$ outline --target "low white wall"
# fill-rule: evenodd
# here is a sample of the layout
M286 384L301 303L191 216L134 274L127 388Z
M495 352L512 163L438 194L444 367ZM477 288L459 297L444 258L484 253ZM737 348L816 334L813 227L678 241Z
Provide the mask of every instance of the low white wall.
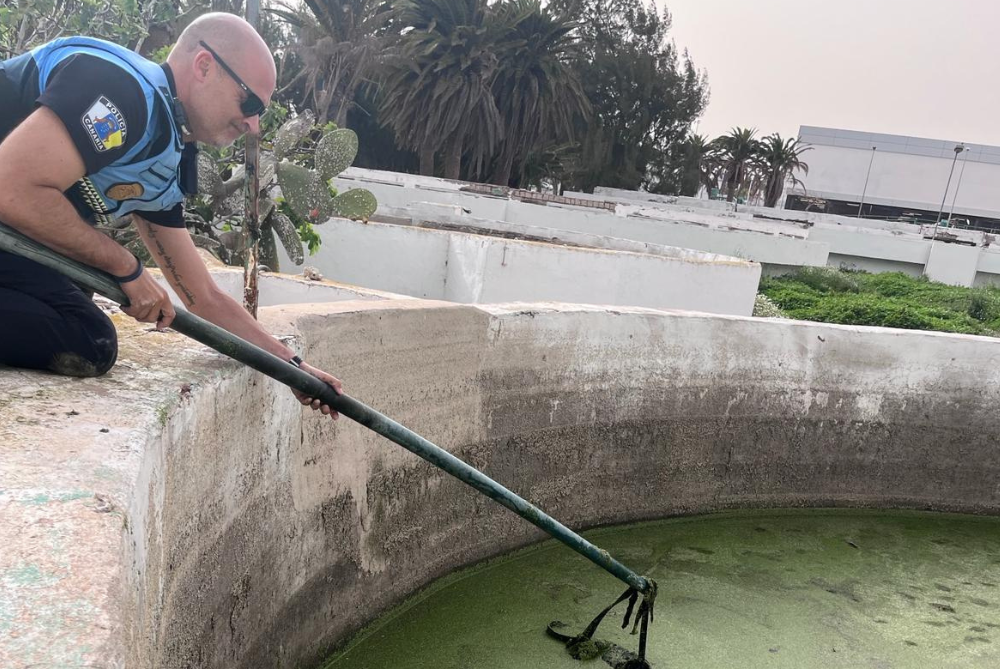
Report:
M561 211L555 207L545 207L512 201L508 206L508 220L521 223L623 238L662 245L680 247L741 258L762 263L796 265L825 265L829 250L826 244L807 241L777 234L736 228L736 220L722 220L714 227L707 222L694 223L678 218L672 219L667 216L654 217L654 210L637 210L633 216L620 216L604 212Z
M327 280L311 280L301 276L272 273L261 273L258 280L259 292L258 306L264 307L282 304L324 303L351 300L379 300L400 297L399 295L348 285L339 285ZM244 274L240 268L219 267L210 269L213 279L218 287L235 300L242 302ZM159 270L152 268L151 273L166 290L176 304L183 303L168 283ZM286 259L288 266L293 266L290 260Z
M810 231L810 239L827 243L831 254L853 256L875 260L924 265L927 261L930 251L930 243L918 237L903 237L876 230L863 230L838 227L817 226Z
M476 218L465 214L460 207L423 202L409 207L387 207L380 205L379 212L388 218L388 222L477 233L514 239L521 238L558 244L566 244L606 250L624 251L699 261L731 261L739 258L676 246L669 246L623 238L562 229Z
M852 270L865 271L871 273L894 272L901 272L915 278L923 275L924 269L923 264L918 264L858 256L835 254L831 253L828 260L828 266L835 268L843 268Z
M334 219L315 227L322 240L319 252L309 260L327 279L422 298L472 303L503 301L552 301L689 310L738 315L751 315L761 270L758 264L737 259L693 254L675 257L515 240L399 225L354 222L343 219Z
M828 250L825 244L807 241L801 224L768 221L754 221L750 215L731 215L722 219L706 214L687 212L680 214L644 207L622 209L623 216L603 210L552 204L544 206L509 199L458 191L426 188L419 179L407 174L406 187L387 183L383 178L369 180L364 170L356 170L334 181L339 189L362 187L373 191L382 206L395 210L425 202L458 207L472 218L621 238L646 243L687 248L710 253L734 256L763 263L797 265L825 265ZM731 232L737 232L740 236L734 239Z
M982 249L978 262L976 275L973 286L1000 285L1000 249L991 246Z
M973 285L975 287L1000 287L1000 275L989 273L977 273Z
M504 220L508 198L464 192L459 189L470 184L417 176L354 168L350 168L333 180L333 185L341 192L355 188L365 188L375 195L380 205L396 207L405 207L420 202L432 202L460 206L473 216L487 219Z
M372 191L383 205L393 209L417 206L420 201L459 207L472 218L500 221L523 225L614 237L661 245L687 248L715 254L729 255L764 263L795 265L825 265L828 251L825 245L804 240L806 235L798 225L753 221L749 214L742 219L737 216L722 219L691 212L673 215L647 208L632 209L633 215L619 216L606 211L560 205L544 206L454 190L449 191L431 190L414 185L403 187L370 180L359 170L349 180L339 179L335 182L338 188L363 187ZM741 236L735 239L730 232L738 232ZM794 237L800 238L796 245Z
M900 271L946 277L949 282L964 281L963 285L991 283L1000 269L990 256L957 250L937 252L939 267L927 269L934 231L903 222L876 221L811 212L791 211L688 198L677 198L599 187L593 195L570 192L569 197L618 202L616 212L557 204L542 206L509 199L460 191L462 182L352 169L339 184L343 187L365 187L371 189L388 208L418 207L424 202L453 206L472 219L494 220L517 225L625 239L642 243L679 247L749 259L778 269L801 266L839 265L843 262L867 271ZM994 237L973 231L949 230L940 232L953 239L987 249ZM958 267L956 263L975 263L970 267Z
M936 242L932 246L929 259L925 267L925 273L931 280L958 286L971 286L974 282L978 260L981 250L976 247Z

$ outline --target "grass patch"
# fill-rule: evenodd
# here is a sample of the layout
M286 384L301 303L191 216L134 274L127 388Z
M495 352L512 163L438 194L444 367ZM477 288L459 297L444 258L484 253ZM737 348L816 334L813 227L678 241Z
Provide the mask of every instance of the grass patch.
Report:
M958 287L929 281L925 277L915 278L899 272L872 274L862 272L810 267L779 277L763 277L759 291L790 318L810 321L961 333L994 336L1000 335L1000 288L991 287L971 288Z

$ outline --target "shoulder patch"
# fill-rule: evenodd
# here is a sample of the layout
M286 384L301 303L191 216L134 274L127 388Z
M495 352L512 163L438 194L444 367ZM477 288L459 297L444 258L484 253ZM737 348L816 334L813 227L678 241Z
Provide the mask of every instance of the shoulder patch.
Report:
M106 96L100 96L83 115L82 122L88 132L97 151L104 152L122 146L125 141L127 133L126 121L117 107Z

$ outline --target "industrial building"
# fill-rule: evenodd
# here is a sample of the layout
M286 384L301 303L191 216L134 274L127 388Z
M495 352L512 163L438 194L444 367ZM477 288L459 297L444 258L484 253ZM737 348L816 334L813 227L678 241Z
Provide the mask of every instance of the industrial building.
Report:
M803 184L787 190L785 208L893 221L907 220L922 223L932 223L936 220L950 221L952 227L1000 232L1000 147L972 144L960 141L930 139L801 125L798 140L813 147L801 157L809 166L809 174L796 174Z

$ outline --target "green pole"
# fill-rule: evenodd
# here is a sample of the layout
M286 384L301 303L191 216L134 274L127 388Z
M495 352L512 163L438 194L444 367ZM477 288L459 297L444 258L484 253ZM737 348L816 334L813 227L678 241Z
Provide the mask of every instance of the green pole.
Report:
M317 398L337 411L399 445L471 486L562 542L641 593L649 594L652 582L617 561L608 554L533 505L458 458L377 411L344 394L339 395L326 383L227 331L181 308L176 308L176 317L170 327L270 377L311 397ZM62 273L74 281L126 306L127 298L116 281L109 275L79 262L64 257L0 223L0 249L28 258Z

